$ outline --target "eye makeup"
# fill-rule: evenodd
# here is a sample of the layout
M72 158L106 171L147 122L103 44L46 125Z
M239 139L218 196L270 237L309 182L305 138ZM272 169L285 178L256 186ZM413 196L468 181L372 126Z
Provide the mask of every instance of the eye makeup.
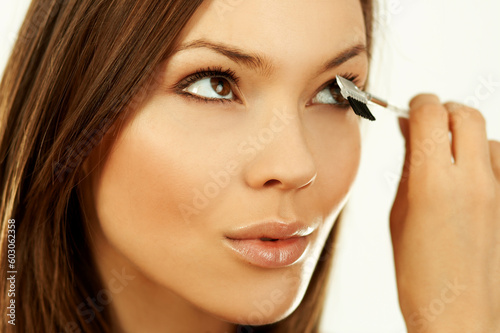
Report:
M315 96L328 87L331 86L330 93L337 103L336 104L326 103L316 103L322 105L320 104L330 105L339 108L346 109L350 107L350 105L347 99L343 98L342 93L341 95L341 90L337 82L336 77L323 85L314 93L314 97ZM343 76L354 82L359 82L359 75L351 73L348 73Z
M177 83L174 84L171 88L175 93L181 95L199 102L204 102L208 103L212 102L219 103L241 102L234 91L238 91L237 86L240 79L232 69L226 69L219 66L213 67L200 68L193 73L187 76ZM235 97L231 99L225 98L215 98L203 96L186 91L186 88L199 81L208 78L223 78L229 83ZM314 96L330 86L330 92L336 103L308 103L308 106L313 105L329 105L338 108L346 109L350 107L349 102L342 97L339 85L338 86L336 78L334 78L322 85L319 89L315 91ZM358 83L359 75L351 73L345 73L341 75L355 83Z
M212 77L223 78L227 80L233 88L236 86L240 79L233 70L229 69L223 70L221 66L212 68L213 67L202 68L193 73L189 75L173 86L173 90L178 94L200 101L209 102L213 102L226 103L231 102L236 100L221 98L211 98L193 94L184 90L192 84L198 81L203 79Z

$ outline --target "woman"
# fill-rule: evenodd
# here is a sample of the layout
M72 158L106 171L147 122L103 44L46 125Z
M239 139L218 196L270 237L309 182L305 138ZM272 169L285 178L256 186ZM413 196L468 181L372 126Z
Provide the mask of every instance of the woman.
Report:
M368 77L371 39L372 5L370 1L151 1L51 1L33 1L0 88L2 99L2 231L2 251L9 251L9 230L15 230L15 261L2 254L2 291L11 288L11 275L15 277L16 298L2 293L3 331L49 332L317 332L336 223L357 172L360 151L359 120L338 93L334 75L341 74L363 87ZM434 95L421 95L412 100L410 121L401 125L407 140L407 162L391 217L400 302L409 332L469 329L498 330L498 287L498 220L499 144L487 141L480 112L457 105L440 103ZM445 283L457 277L466 288L443 315L428 322L419 315L419 309L440 293ZM447 140L450 121L453 138L452 149ZM475 200L467 200L472 190Z

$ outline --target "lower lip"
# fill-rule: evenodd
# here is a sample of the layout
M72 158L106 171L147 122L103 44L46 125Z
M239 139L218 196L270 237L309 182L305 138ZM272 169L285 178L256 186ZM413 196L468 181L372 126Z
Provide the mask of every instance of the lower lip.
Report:
M288 266L294 263L302 256L306 249L308 244L307 236L295 237L287 239L274 241L265 241L258 239L245 239L241 240L226 238L227 244L233 250L242 258L254 265L266 268L275 268Z

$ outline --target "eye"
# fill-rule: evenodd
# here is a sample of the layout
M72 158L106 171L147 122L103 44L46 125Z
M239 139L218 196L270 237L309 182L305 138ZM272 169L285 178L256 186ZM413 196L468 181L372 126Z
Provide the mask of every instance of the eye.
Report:
M311 104L329 104L337 107L346 108L350 108L349 101L344 98L340 92L340 88L338 84L336 78L325 85L323 89L318 92L311 101ZM359 79L358 75L352 74L347 74L343 75L340 75L355 83Z
M199 101L208 102L241 102L238 96L238 86L239 78L233 70L229 69L224 70L220 67L213 68L209 67L207 68L201 68L174 85L173 88L177 93Z
M340 106L344 107L349 107L349 102L341 95L340 88L337 84L335 80L329 84L319 91L312 100L312 104L328 104Z
M234 95L231 84L226 78L222 77L207 77L198 80L192 83L188 86L182 90L201 97L211 99L226 99L230 100L234 99Z

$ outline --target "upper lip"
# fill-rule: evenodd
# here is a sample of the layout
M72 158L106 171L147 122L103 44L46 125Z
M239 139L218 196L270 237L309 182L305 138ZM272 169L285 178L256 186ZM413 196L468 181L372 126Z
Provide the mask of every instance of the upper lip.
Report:
M307 225L299 221L285 222L276 220L264 221L266 222L257 223L234 229L226 234L225 236L230 239L240 240L251 239L269 238L270 239L286 239L296 237L306 236L312 233L315 228Z

